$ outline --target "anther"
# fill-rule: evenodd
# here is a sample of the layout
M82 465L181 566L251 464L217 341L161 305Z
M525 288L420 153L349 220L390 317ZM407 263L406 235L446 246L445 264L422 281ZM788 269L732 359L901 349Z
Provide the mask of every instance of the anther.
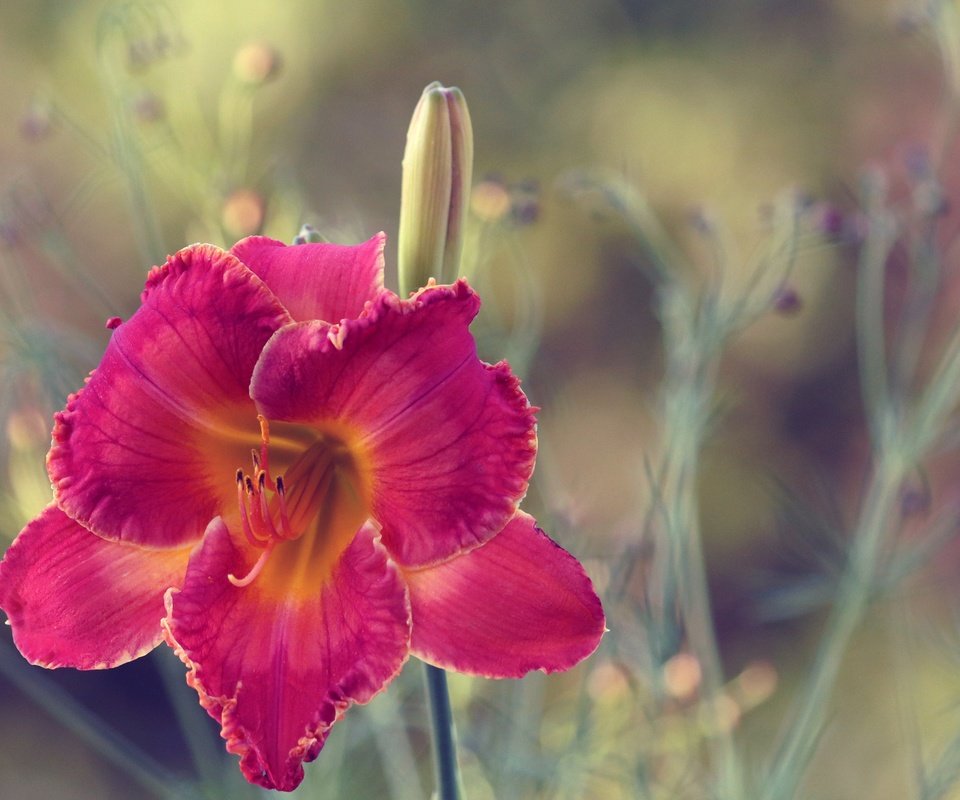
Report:
M244 481L244 474L242 469L238 469L236 473L236 481L242 488Z
M246 490L248 494L253 494L254 490L254 486L252 481L249 476L245 476L244 481L245 479L245 484Z
M276 492L279 504L279 515L280 529L284 538L291 539L296 538L290 524L285 495L285 485L282 476L276 477Z
M261 436L260 458L257 466L265 472L269 473L269 447L270 437L268 420L263 415L258 415L258 420L260 428Z

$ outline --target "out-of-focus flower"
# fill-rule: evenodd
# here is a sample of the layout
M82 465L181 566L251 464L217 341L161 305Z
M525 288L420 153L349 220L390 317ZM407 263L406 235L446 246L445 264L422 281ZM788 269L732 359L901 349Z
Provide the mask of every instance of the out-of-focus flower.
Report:
M238 238L259 232L263 224L265 212L265 204L262 196L254 190L247 188L242 188L231 192L224 202L221 214L221 222L228 235L233 238Z
M48 101L41 99L35 99L30 104L20 119L19 129L22 136L29 141L40 141L47 138L53 130L53 108Z
M150 124L163 119L165 112L165 107L162 99L155 93L148 90L144 90L134 96L130 102L130 108L135 118L140 122L146 124Z
M485 222L499 222L511 211L512 203L510 193L506 185L501 181L488 177L476 185L472 190L470 206L474 214Z
M535 466L535 415L507 364L481 363L468 327L481 302L466 282L424 288L405 301L382 287L383 235L360 245L305 244L290 246L260 236L242 240L229 253L207 244L187 247L150 272L138 312L115 327L101 363L56 419L48 466L56 501L22 531L0 565L0 600L22 654L35 664L86 669L115 666L150 651L164 636L188 667L188 678L251 782L291 791L303 778L302 762L316 758L332 725L352 703L365 703L386 686L411 653L437 666L494 678L566 669L593 652L605 627L601 605L581 565L517 509Z
M403 161L402 193L399 228L398 259L401 286L424 286L430 278L451 283L459 274L463 237L471 191L473 155L472 125L464 96L456 87L447 88L435 81L425 88L414 111L408 131Z
M689 653L681 652L669 659L663 667L663 679L664 687L671 696L683 700L692 697L699 689L702 678L702 668L696 657Z
M778 679L777 669L768 661L759 660L750 662L736 679L735 687L738 691L738 699L743 706L748 709L760 704L772 696L776 690Z
M773 305L776 312L785 315L792 315L798 313L801 309L803 304L800 296L796 289L788 285L784 285L775 292L773 300Z
M233 74L240 82L252 86L260 86L274 79L280 71L282 64L282 60L278 51L270 45L260 42L254 42L243 46L236 53L233 60Z

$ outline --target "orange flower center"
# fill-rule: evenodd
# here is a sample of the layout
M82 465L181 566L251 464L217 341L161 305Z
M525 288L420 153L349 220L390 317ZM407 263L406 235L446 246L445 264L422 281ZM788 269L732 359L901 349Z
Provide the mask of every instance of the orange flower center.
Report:
M364 453L352 431L337 425L305 426L274 422L274 438L267 420L260 416L261 448L252 452L252 474L237 470L237 498L242 530L249 544L263 551L245 577L227 576L238 587L248 586L259 578L258 585L269 592L289 596L310 596L332 570L337 560L369 515L369 471ZM271 466L271 450L277 466L285 471L274 478Z

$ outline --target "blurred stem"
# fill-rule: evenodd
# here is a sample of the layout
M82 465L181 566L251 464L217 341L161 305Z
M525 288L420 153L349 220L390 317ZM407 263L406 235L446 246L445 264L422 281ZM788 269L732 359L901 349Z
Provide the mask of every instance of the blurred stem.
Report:
M222 759L219 748L207 733L208 716L195 701L194 692L187 687L183 664L165 647L154 651L153 660L162 680L164 687L200 779L202 791L209 798L219 797L219 786L222 776Z
M365 707L365 711L373 718L373 736L383 761L385 778L389 788L389 796L395 800L415 800L424 796L416 761L408 732L402 721L398 701L394 692L383 692L372 705Z
M121 770L151 795L172 800L196 800L198 794L182 784L160 764L149 755L121 737L50 680L41 679L36 668L28 665L6 643L0 646L0 673L66 729L70 730L105 759Z
M876 427L885 419L883 412L890 407L891 399L886 363L884 312L884 297L887 260L893 243L893 224L882 211L884 197L881 181L875 177L864 181L863 202L869 218L867 235L862 249L858 271L858 283L856 295L856 321L857 349L860 365L861 390L873 441L878 443L884 433Z
M899 494L909 463L900 457L900 452L881 449L862 509L847 567L805 688L798 696L773 761L763 797L769 800L789 800L795 796L807 767L812 758L827 715L828 705L851 637L865 616L873 592L879 559L899 501Z
M463 800L456 751L456 739L445 671L431 665L424 663L427 693L432 732L434 762L437 785L436 797L440 800Z
M148 264L162 263L165 252L156 214L146 187L144 159L128 112L124 106L122 94L113 76L108 73L108 102L112 105L113 123L113 139L116 163L124 174L131 203L131 215L142 260Z
M512 698L510 707L514 710L513 718L500 742L498 761L504 766L497 776L501 780L496 795L507 797L521 797L531 792L523 790L524 774L537 757L531 745L539 739L535 723L543 718L545 699L545 685L542 674L532 673L521 680L516 682L511 690Z
M136 131L126 104L122 73L111 44L123 44L126 40L125 26L129 21L126 16L133 8L125 4L119 4L105 11L99 23L97 35L101 74L112 119L112 142L111 152L114 162L124 175L131 204L130 215L143 263L150 264L160 263L166 252L157 218L146 185L144 159Z
M657 602L662 612L667 612L674 597L684 628L689 648L700 664L703 676L702 695L704 705L710 714L715 714L724 684L724 676L713 624L708 583L701 538L697 492L698 466L716 381L719 333L697 310L686 289L674 284L664 288L662 303L665 347L668 361L663 400L665 462L660 490L665 537L656 544L653 574L667 578ZM714 725L708 740L717 779L715 796L724 800L741 800L744 796L742 772L731 732L721 725Z
M232 81L222 91L219 104L218 129L224 171L232 185L243 185L249 180L250 148L252 138L254 97L255 92L251 87Z

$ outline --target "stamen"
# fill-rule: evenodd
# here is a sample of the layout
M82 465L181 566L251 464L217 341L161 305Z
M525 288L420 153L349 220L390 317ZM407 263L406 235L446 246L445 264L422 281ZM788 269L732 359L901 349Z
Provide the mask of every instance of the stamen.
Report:
M259 548L263 547L267 544L267 540L257 537L252 528L249 517L246 505L246 497L242 471L238 471L237 489L238 503L243 531L249 543L255 547Z
M258 465L267 475L269 480L269 452L268 448L270 439L269 426L268 420L263 415L258 415L258 420L260 427L261 436L260 463Z
M255 547L262 547L267 543L268 539L262 539L253 532L253 527L250 523L250 516L247 512L247 490L246 481L250 480L244 477L243 470L237 469L237 505L240 509L240 521L243 528L243 535L247 537L247 541Z
M275 539L281 537L276 528L271 517L265 493L263 491L263 473L261 473L260 490L259 496L260 504L260 515L265 524L271 537Z
M282 476L278 476L276 480L276 490L279 506L279 512L281 531L284 538L291 539L295 538L295 535L290 524L285 495L285 485Z
M352 483L352 473L341 474L341 468L350 456L346 446L336 440L320 437L310 443L296 459L286 476L271 476L269 462L270 426L265 417L259 416L261 445L250 450L252 471L246 474L241 468L236 474L239 519L248 545L261 551L246 575L228 574L229 582L236 587L248 587L262 572L277 544L294 540L309 530L314 518L319 518L317 525L322 527L337 518L339 497L330 495L340 485L346 486L348 502L355 500L356 487L345 484ZM313 552L313 545L303 547L304 554ZM287 559L286 552L280 558Z
M237 579L232 573L227 575L229 582L240 589L251 584L262 571L266 563L276 544L276 539L269 541L260 557L245 577Z

